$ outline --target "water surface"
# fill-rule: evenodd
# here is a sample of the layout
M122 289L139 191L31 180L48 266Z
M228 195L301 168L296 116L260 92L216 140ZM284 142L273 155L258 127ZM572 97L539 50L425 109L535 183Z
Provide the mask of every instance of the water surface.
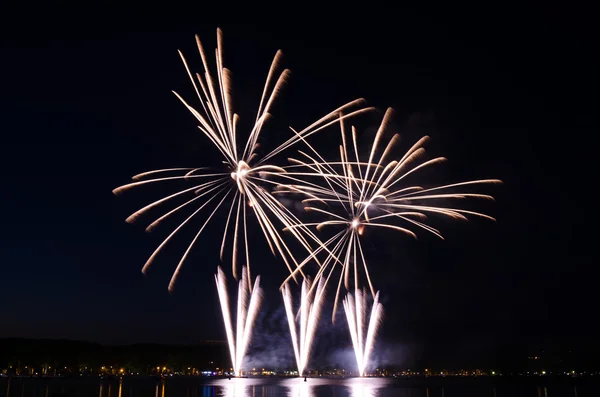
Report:
M503 381L467 379L461 380L414 381L402 379L384 378L354 378L340 379L308 378L306 382L301 378L290 378L274 379L264 378L224 379L209 379L193 377L168 378L163 381L142 377L126 377L122 380L103 380L98 378L76 379L58 379L0 378L0 396L11 397L64 397L68 396L123 397L282 397L434 397L568 397L600 396L600 385L598 381L577 382L573 381L545 382L534 380L507 380Z

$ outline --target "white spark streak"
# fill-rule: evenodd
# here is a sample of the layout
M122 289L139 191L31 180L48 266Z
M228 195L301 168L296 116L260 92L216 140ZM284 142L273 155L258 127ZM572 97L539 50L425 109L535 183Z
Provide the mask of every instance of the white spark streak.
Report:
M361 288L360 278L364 277L374 298L375 292L364 255L361 242L366 230L385 229L397 231L416 238L416 233L412 229L426 231L438 237L443 238L438 230L424 223L429 213L467 221L467 214L493 220L490 216L477 212L439 205L426 205L433 200L461 200L467 198L494 199L490 196L482 194L447 192L452 189L475 185L502 183L498 180L488 179L441 185L426 189L419 186L400 186L400 182L419 170L445 161L442 157L426 161L421 160L425 151L422 146L428 141L428 137L421 138L401 157L394 159L393 148L400 138L395 133L381 151L379 147L393 112L388 108L378 129L366 162L360 160L356 132L352 126L352 140L347 139L343 119L339 118L341 136L340 157L338 162L325 161L314 147L309 144L303 137L299 137L312 153L299 152L303 159L291 158L288 172L279 175L287 183L281 183L277 186L275 194L299 193L308 197L301 202L306 204L305 210L321 216L323 220L301 224L304 229L315 226L318 233L327 228L346 229L346 233L340 233L320 244L290 275L282 284L286 283L300 271L302 267L321 252L328 256L318 264L322 265L315 279L325 276L329 279L336 264L341 267L340 276L334 302L333 321L337 309L342 283L347 291L351 291L351 268L354 274L354 288ZM359 325L356 332L357 349L363 350L361 333L364 316L360 309L354 314ZM324 271L327 266L332 267L329 272ZM285 230L295 230L293 226Z
M349 292L344 300L343 305L350 332L353 347L357 363L358 370L361 377L365 375L366 368L369 364L370 356L374 347L375 338L382 320L383 311L383 307L379 302L379 291L375 295L370 315L367 323L366 315L367 309L367 292L356 288L354 298Z
M243 363L246 352L251 339L252 328L257 316L262 298L262 291L260 287L260 276L257 276L251 292L249 287L250 283L247 279L249 278L246 267L242 267L242 276L239 282L235 337L232 322L232 318L229 307L229 300L227 290L226 276L221 267L218 267L215 279L230 353L235 376L241 376Z
M316 329L319 321L324 298L324 288L325 284L324 280L320 277L316 290L311 290L311 279L305 278L302 283L301 290L301 299L299 312L300 316L299 324L300 328L298 338L297 322L293 307L293 301L290 286L286 283L281 289L282 294L292 340L299 375L302 376L308 365Z
M278 176L286 173L285 169L265 162L308 137L343 119L374 110L363 106L363 99L352 101L327 114L299 132L294 131L294 135L266 154L260 156L256 151L259 146L258 141L263 125L270 117L269 111L291 72L286 69L277 76L282 55L281 51L277 51L268 73L259 105L254 125L247 135L245 142L238 142L238 115L233 112L231 71L224 67L222 46L223 40L222 31L217 29L217 47L215 51L216 78L209 69L207 55L201 42L196 35L196 41L204 69L203 73L193 75L183 54L179 53L202 108L196 109L174 91L176 96L197 120L199 129L223 156L224 170L216 173L208 173L207 168L176 168L156 170L142 173L132 177L136 181L113 190L117 194L133 188L158 182L179 181L193 182L199 178L209 178L208 182L181 190L149 204L126 219L132 223L153 208L169 203L175 198L188 194L196 195L165 214L150 225L147 230L151 231L165 218L184 209L191 204L197 204L200 208L175 229L157 248L143 267L143 273L147 270L168 241L187 223L197 216L202 208L217 196L223 194L223 198L217 205L215 210L220 207L226 197L233 192L233 201L225 224L220 253L222 260L228 229L233 229L232 270L234 277L238 278L238 254L245 256L249 281L251 267L247 234L247 212L253 214L273 254L279 254L291 273L297 270L304 275L291 251L284 241L279 229L300 224L300 230L290 229L291 233L307 252L312 252L311 242L322 244L309 229L303 230L302 223L286 208L279 203L262 185L276 182L264 179L263 175ZM195 245L202 230L212 218L213 211L189 245L178 265L169 284L169 291L173 290L177 276L188 254ZM338 118L340 112L359 107L358 109ZM201 201L196 200L208 193L212 194ZM159 177L171 173L180 173L176 176ZM246 211L246 204L250 207L252 211ZM239 251L238 244L243 248Z

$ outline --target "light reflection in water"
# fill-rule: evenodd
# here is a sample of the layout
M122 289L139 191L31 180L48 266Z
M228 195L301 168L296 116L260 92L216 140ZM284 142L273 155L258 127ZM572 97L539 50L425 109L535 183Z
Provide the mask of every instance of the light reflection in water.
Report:
M166 392L166 382L146 383L142 385L131 384L125 379L120 382L103 380L93 384L85 383L72 383L66 380L51 382L25 379L0 377L0 397L51 397L67 392L75 396L86 395L89 386L93 387L92 395L99 397L177 397L311 397L327 396L332 397L382 397L386 396L401 397L444 397L445 388L409 388L396 385L392 381L385 379L365 378L327 379L309 378L307 383L302 378L290 379L241 379L200 381L188 387L181 388L175 381L169 387L169 393ZM556 390L552 387L535 386L527 393L529 397L560 397L584 395L588 390L581 391L579 386L572 385L567 388ZM479 395L493 397L503 395L503 388L499 390L491 386ZM462 386L456 386L461 391L447 394L475 396L474 393L463 394ZM156 385L154 396L151 392L152 384Z
M258 379L238 378L234 378L234 379L222 381L217 381L212 384L212 396L215 396L215 390L217 395L227 397L264 397L273 395L273 391L280 387L276 384L266 385L262 380Z
M250 390L245 390L248 388L246 384L238 379L233 379L233 381L229 381L223 384L223 395L226 397L248 397L253 394L251 394Z
M310 383L306 382L296 382L289 385L288 394L289 397L315 397L314 385Z
M335 396L336 388L341 387L347 392L341 394L351 397L376 397L380 395L383 384L375 382L371 380L359 379L358 378L345 380L340 382L336 381L331 382L326 380L312 379L306 382L300 380L288 382L286 385L288 389L287 397L318 397L325 388L333 386L332 390ZM336 384L335 387L332 383Z
M350 397L376 397L379 393L379 388L374 387L372 384L361 379L352 379L348 385Z
M202 389L202 396L205 397L214 397L215 395L215 387L213 386L204 386ZM194 396L198 396L198 392L197 389L193 389L195 390L192 390L192 395ZM187 394L185 394L189 396L189 394L190 390L188 388Z
M116 397L122 397L123 390L122 379L120 379L119 381L118 392L118 396ZM99 387L99 397L103 397L104 383L105 382L100 382ZM112 383L108 383L107 397L111 396L112 387ZM48 397L48 385L46 385L45 397Z
M359 397L443 397L446 389L439 387L432 388L424 387L409 388L386 379L365 378L328 379L310 378L305 383L303 378L289 379L240 379L224 380L218 379L206 381L202 380L189 384L179 384L174 380L169 385L169 394L166 390L166 382L145 381L141 384L131 382L126 378L121 382L103 380L90 383L73 383L67 380L56 381L4 378L0 377L0 397L48 397L66 395L74 396L96 394L96 397L223 397ZM569 397L589 394L589 389L585 388L581 391L580 384L562 388L532 386L527 393L528 397ZM490 386L477 397L494 397L506 394L506 389ZM459 385L453 390L449 390L448 395L465 396L477 396ZM151 392L153 383L156 391L153 396Z

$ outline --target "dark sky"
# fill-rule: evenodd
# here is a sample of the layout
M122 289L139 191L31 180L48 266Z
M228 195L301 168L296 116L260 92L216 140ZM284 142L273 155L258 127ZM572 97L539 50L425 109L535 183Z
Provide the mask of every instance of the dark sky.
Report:
M1 164L2 168L0 250L2 315L0 319L0 336L69 338L114 343L145 341L183 343L224 338L212 275L218 263L218 229L204 238L194 259L187 264L173 296L166 289L183 244L162 257L146 277L139 269L168 230L162 229L154 237L123 221L131 212L147 203L143 193L114 197L111 191L137 173L155 168L205 165L218 157L206 138L197 132L194 119L170 92L173 88L188 98L194 95L176 50L182 49L196 72L201 68L193 36L199 34L207 49L215 48L217 25L225 34L225 64L233 71L241 117L254 117L266 71L276 50L281 48L293 75L278 104L283 124L301 127L349 100L362 97L381 111L390 106L397 110L394 127L405 139L403 149L424 134L431 134L430 156L445 156L450 160L438 173L426 174L432 181L494 177L506 183L488 190L498 201L485 209L499 221L444 222L445 243L426 236L416 242L400 236L378 236L369 247L386 310L383 338L394 343L419 346L451 343L459 350L497 346L513 341L585 346L600 331L596 318L598 269L592 257L593 146L594 78L592 35L584 19L557 6L511 7L493 9L409 9L390 12L375 9L316 19L300 11L263 23L236 25L221 24L217 10L45 10L8 12L2 27L0 73ZM281 262L263 252L256 261L267 290L269 311L281 310L277 287L286 270Z

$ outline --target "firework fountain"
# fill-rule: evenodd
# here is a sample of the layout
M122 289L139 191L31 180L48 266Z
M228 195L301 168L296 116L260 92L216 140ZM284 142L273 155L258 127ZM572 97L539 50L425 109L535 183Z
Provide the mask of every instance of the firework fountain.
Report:
M236 327L234 336L234 331L227 290L226 275L219 266L215 275L215 279L221 308L233 367L235 376L241 376L243 361L251 336L253 325L258 313L262 297L262 292L260 286L260 276L257 276L252 290L250 289L251 281L245 267L242 267L242 276L239 282L237 305Z
M375 337L382 320L383 307L379 301L379 292L377 292L374 298L369 319L366 318L367 310L367 292L356 287L354 298L349 292L343 302L343 306L347 319L360 377L364 376L369 359L374 346Z
M353 126L347 135L343 120L372 111L359 99L341 106L299 131L292 129L292 136L265 153L259 153L261 130L269 118L273 104L289 76L289 70L278 72L282 53L277 52L269 69L254 123L245 140L238 131L239 116L233 111L231 72L223 65L222 32L217 30L216 75L212 73L202 43L196 39L204 71L193 75L185 58L180 55L201 107L194 107L179 95L175 95L199 122L198 127L222 156L222 163L209 167L172 168L149 171L134 176L132 182L114 189L115 194L146 185L169 181L187 183L184 188L148 204L129 216L126 222L134 222L161 207L164 213L145 228L148 233L176 213L189 213L157 247L141 270L146 273L160 252L184 226L201 220L201 224L179 260L169 284L169 291L173 291L180 270L205 228L218 211L228 208L219 255L222 262L225 252L229 250L233 276L239 283L235 331L229 304L225 274L219 266L215 279L235 375L239 376L262 296L259 277L252 283L248 235L250 217L256 221L272 253L282 260L290 272L281 287L299 374L305 371L324 298L324 290L336 269L340 269L332 316L334 320L343 285L347 293L343 303L360 374L364 374L384 311L373 285L361 243L364 234L375 229L400 232L413 237L418 229L442 238L441 232L426 223L429 215L466 220L468 215L494 219L481 213L434 203L469 198L492 199L489 195L464 192L464 188L501 182L495 178L424 187L409 182L409 177L421 169L446 161L440 157L422 162L428 137L421 138L402 157L395 157L393 149L400 137L395 133L382 151L380 146L392 115L392 109L387 110L373 140L368 158L359 155L356 130ZM323 158L306 139L339 121L341 134L340 159L333 162ZM305 224L275 198L275 194L304 194L305 209L322 217ZM298 262L280 232L282 228L290 233L308 254L304 261ZM277 166L275 157L302 142L310 151L297 151L301 158L291 158L288 166ZM300 308L295 314L289 281L302 277ZM304 272L303 266L315 260L320 268L311 281ZM323 241L313 231L331 230L330 238ZM367 296L374 298L370 315L367 320ZM169 202L173 209L165 208ZM238 268L242 262L241 276ZM358 279L366 278L366 284Z
M291 290L287 282L281 289L282 293L293 345L299 375L302 376L307 366L311 350L315 332L319 321L324 297L324 282L322 278L318 281L317 290L311 290L311 279L305 278L302 283L301 292L301 303L298 315L294 314ZM300 330L297 329L297 320L299 316Z

